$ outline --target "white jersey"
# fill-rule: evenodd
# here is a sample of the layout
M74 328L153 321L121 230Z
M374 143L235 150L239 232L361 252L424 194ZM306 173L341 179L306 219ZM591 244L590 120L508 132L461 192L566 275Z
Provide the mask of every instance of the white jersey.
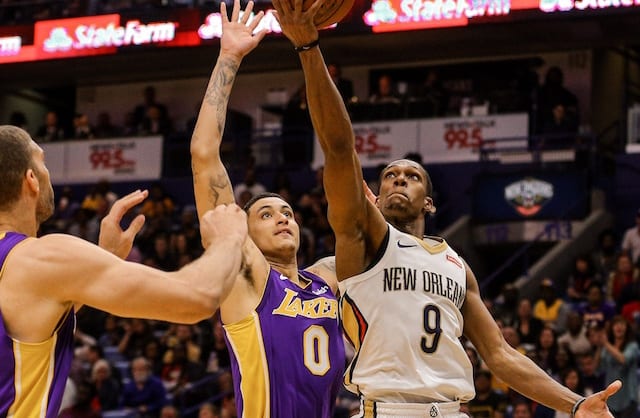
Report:
M421 403L459 401L466 402L475 397L472 366L459 339L463 331L463 318L461 312L466 293L466 273L462 259L440 238L427 238L423 240L402 232L389 225L389 232L376 261L367 271L339 282L341 295L340 312L345 333L357 351L345 374L345 386L351 391L371 400L382 402L401 402Z

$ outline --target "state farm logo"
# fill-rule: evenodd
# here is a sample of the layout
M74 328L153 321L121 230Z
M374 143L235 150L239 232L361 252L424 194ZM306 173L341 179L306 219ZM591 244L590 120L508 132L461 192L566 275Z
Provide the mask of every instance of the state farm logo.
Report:
M39 39L43 50L50 53L89 49L110 48L131 45L139 45L166 42L174 40L177 26L177 22L157 22L144 24L137 20L129 20L122 27L119 15L105 15L86 18L77 18L38 22L36 26L36 44Z
M539 212L544 205L554 196L553 185L547 182L532 178L527 178L513 183L505 187L505 199L514 207L517 212L523 216L532 216Z

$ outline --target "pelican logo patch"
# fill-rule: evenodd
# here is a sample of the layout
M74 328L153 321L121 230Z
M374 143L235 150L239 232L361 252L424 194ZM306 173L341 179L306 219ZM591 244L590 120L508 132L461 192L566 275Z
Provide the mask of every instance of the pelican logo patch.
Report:
M429 415L433 418L437 417L439 413L438 408L434 405L432 405L430 409Z
M537 214L548 201L554 196L553 185L547 182L533 178L524 178L526 179L511 184L505 187L504 194L505 198L514 208L521 215L527 217Z

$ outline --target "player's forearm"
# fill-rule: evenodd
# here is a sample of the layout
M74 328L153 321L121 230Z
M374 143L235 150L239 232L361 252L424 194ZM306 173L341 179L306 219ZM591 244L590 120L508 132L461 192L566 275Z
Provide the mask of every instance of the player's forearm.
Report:
M299 54L304 72L310 115L321 146L326 156L332 153L346 154L351 155L355 144L350 119L344 103L335 85L332 81L327 70L325 63L319 48L315 47Z
M528 398L536 401L556 410L569 413L574 405L581 397L556 381L527 357L510 347L505 350L498 350L486 361L493 373L515 390Z
M226 237L213 240L203 254L196 260L176 272L179 280L189 283L190 287L200 295L198 309L205 318L214 313L218 308L231 289L242 264L242 250L243 238Z
M213 152L218 155L224 129L229 98L241 60L236 56L229 54L221 53L211 74L205 94L202 102L191 142L191 152L193 156L206 155Z

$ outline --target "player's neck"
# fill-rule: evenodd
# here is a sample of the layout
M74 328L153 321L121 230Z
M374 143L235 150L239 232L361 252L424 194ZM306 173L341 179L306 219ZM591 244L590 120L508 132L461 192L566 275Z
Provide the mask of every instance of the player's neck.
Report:
M34 216L27 216L33 213L33 211L29 211L15 205L11 210L0 212L0 232L18 232L30 236L36 236L37 234L38 226Z
M424 235L424 221L421 219L417 219L410 221L403 219L391 218L386 220L397 229L401 231L414 236L422 239Z
M298 271L298 267L296 259L294 258L293 262L285 263L280 261L268 260L269 263L275 270L289 278L290 280L299 284Z

